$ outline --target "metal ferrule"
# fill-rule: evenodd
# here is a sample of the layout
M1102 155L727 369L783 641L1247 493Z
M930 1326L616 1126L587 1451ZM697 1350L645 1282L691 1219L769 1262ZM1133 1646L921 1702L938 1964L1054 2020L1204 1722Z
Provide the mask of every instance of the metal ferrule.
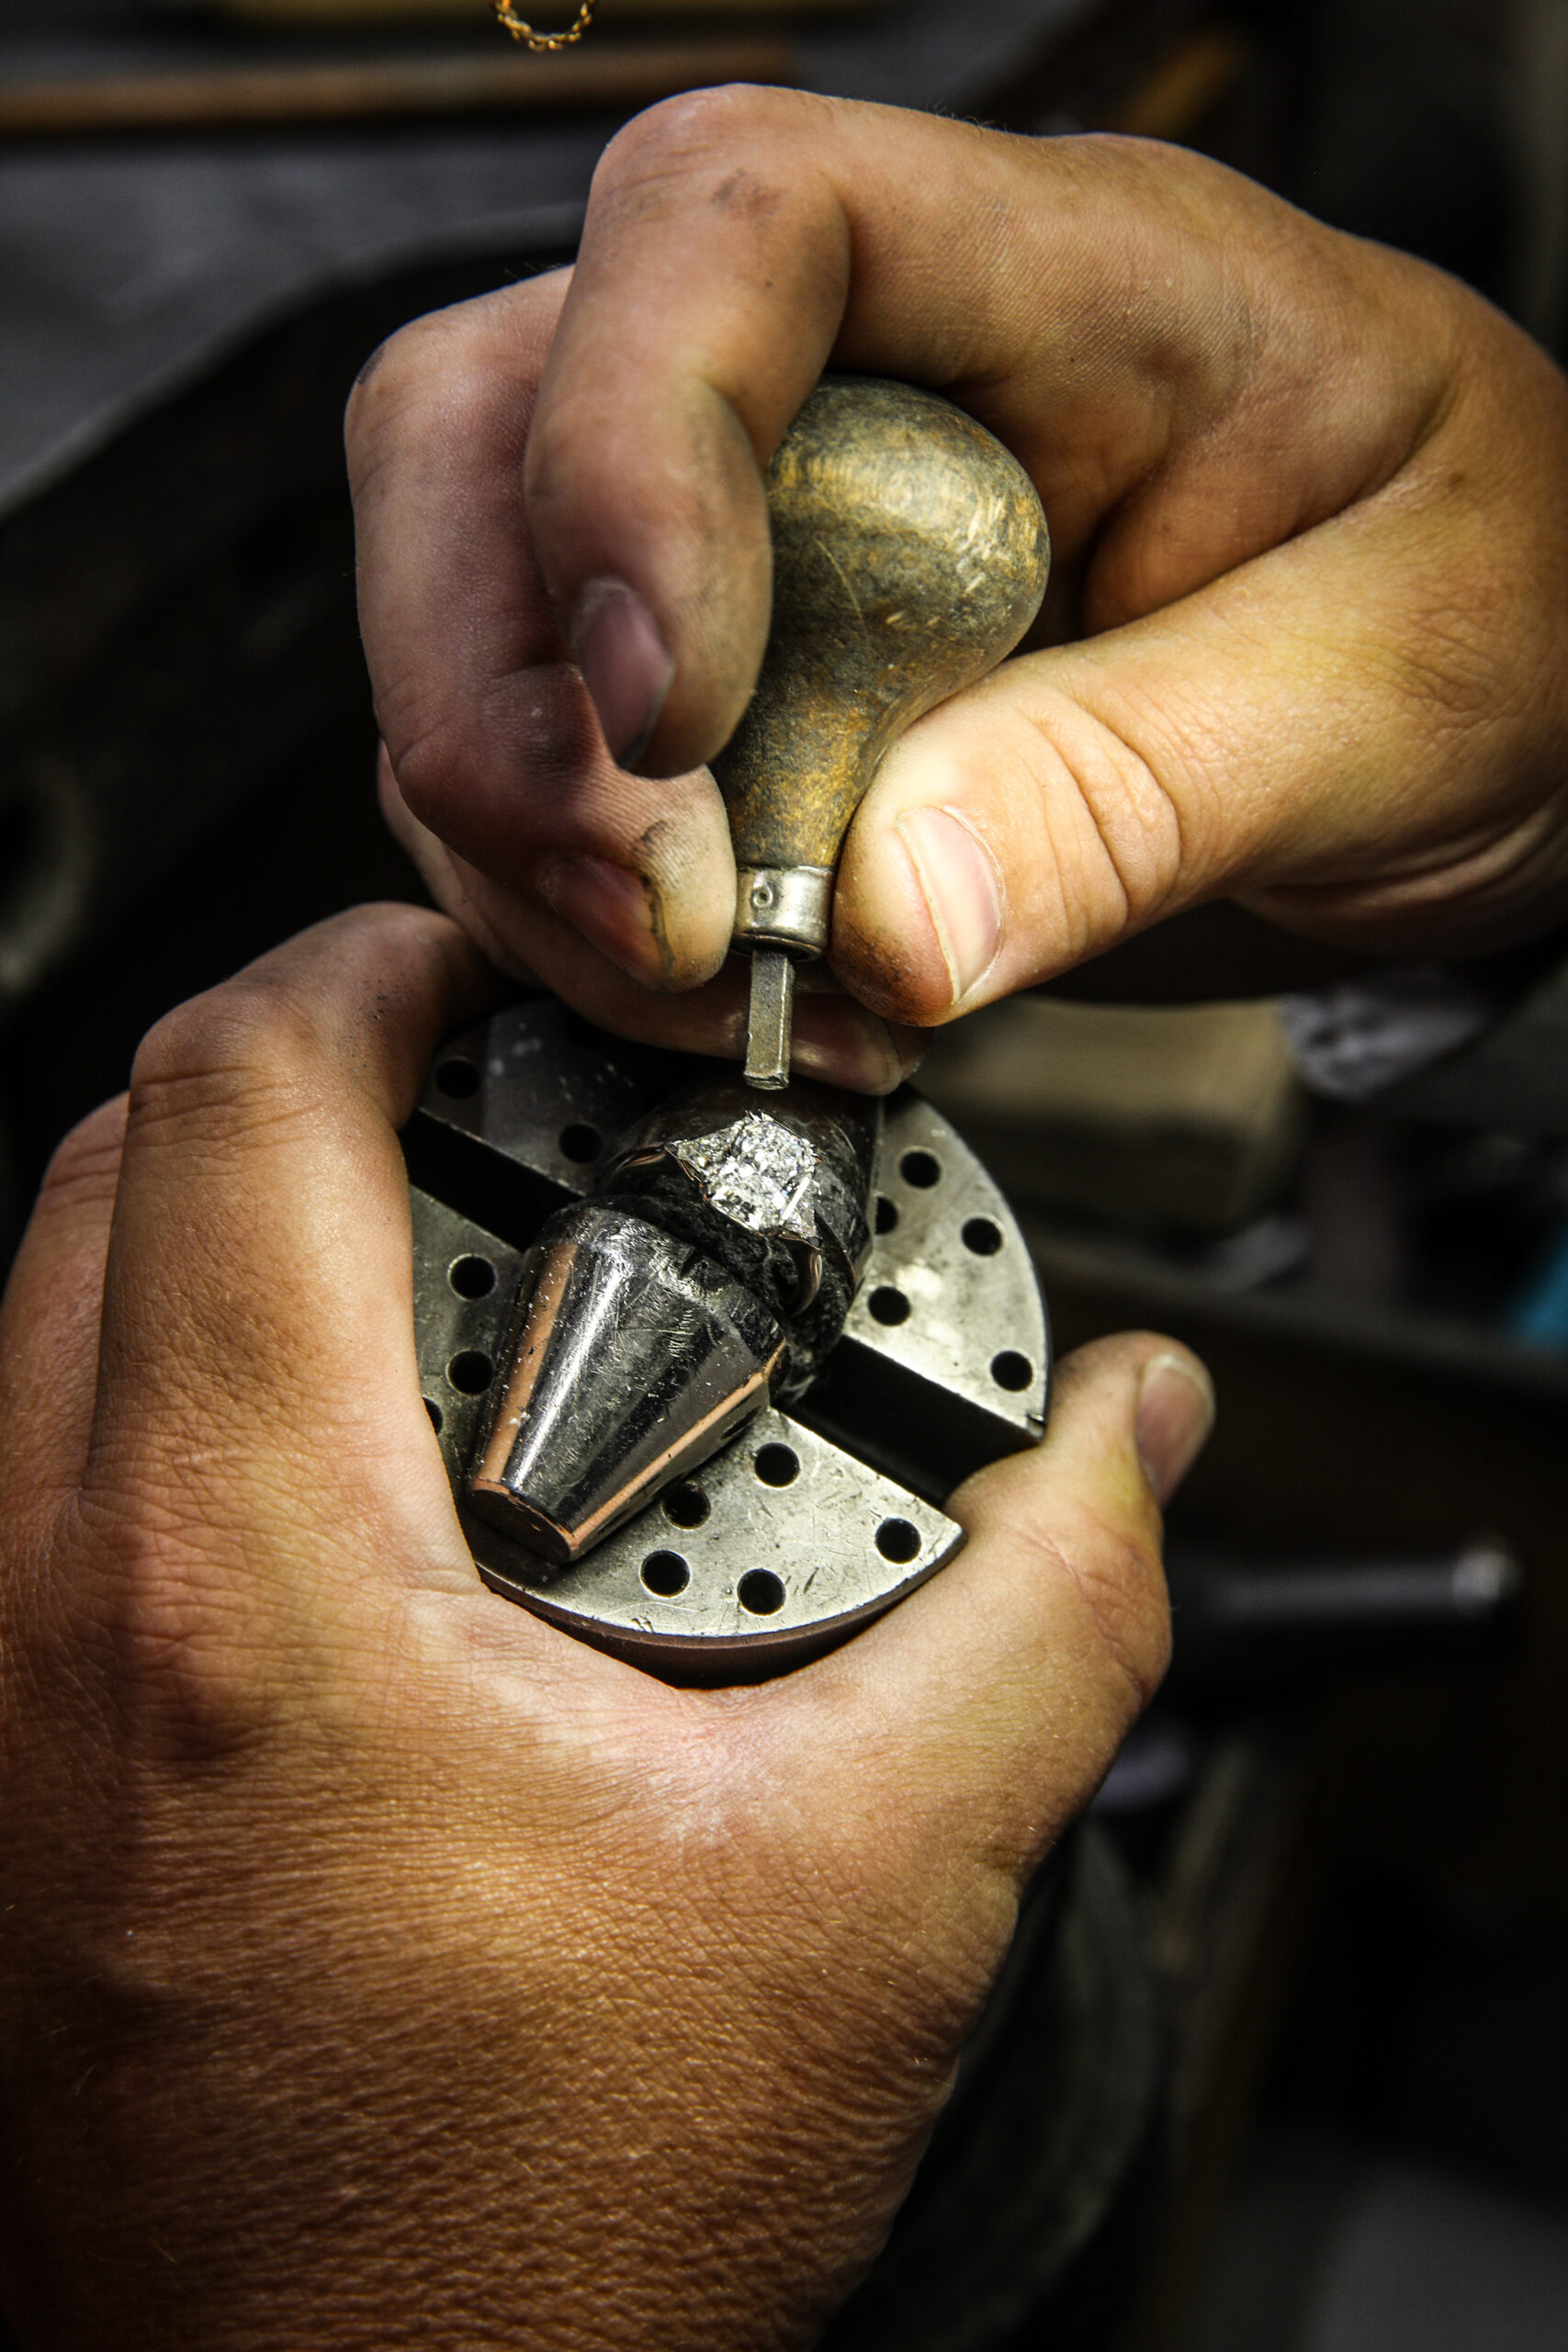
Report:
M769 945L812 956L825 955L829 944L834 875L832 869L815 866L745 867L739 870L733 944L743 951Z

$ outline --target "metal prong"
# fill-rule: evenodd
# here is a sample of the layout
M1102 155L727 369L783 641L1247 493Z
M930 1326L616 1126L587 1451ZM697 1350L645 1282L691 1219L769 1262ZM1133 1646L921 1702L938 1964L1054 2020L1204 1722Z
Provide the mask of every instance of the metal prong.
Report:
M794 968L791 957L780 949L758 948L752 955L744 1077L749 1084L761 1090L778 1091L788 1085L790 1073Z

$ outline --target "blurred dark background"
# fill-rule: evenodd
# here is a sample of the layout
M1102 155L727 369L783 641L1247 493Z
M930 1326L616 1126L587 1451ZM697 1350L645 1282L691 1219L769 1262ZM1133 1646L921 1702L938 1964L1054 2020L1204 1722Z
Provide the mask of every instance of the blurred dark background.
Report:
M941 1042L929 1084L1010 1184L1038 1252L1062 1344L1134 1321L1179 1332L1216 1372L1220 1430L1173 1520L1177 1676L1109 1784L1096 1824L1163 2021L1156 2195L1136 2256L1100 2302L942 2342L1170 2346L1191 2352L1527 2352L1568 2341L1568 996L1556 944L1474 974L1428 976L1433 1001L1462 1006L1445 1056L1372 1094L1314 1091L1275 994L1358 977L1317 968L1218 908L1050 999L1024 1001ZM1560 353L1568 332L1568 0L884 0L809 10L604 0L603 21L558 76L519 71L481 5L332 11L298 0L162 8L128 0L11 0L0 21L0 1262L59 1135L125 1079L137 1039L160 1012L315 917L367 896L421 894L373 808L374 729L358 648L339 421L354 371L398 323L570 259L594 159L621 119L663 92L742 75L950 110L1032 134L1107 126L1183 141L1238 166L1331 223L1402 246L1461 276ZM1331 1570L1273 1652L1221 1603Z

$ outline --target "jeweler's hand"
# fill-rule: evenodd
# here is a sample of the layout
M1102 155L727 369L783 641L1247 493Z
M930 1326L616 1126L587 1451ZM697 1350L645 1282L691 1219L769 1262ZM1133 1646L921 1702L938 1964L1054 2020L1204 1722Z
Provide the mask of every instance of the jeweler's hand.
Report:
M952 1568L836 1655L761 1688L674 1691L487 1593L466 1555L415 1373L407 1188L396 1136L438 1037L478 1012L488 981L444 917L371 908L310 933L162 1023L141 1050L130 1099L102 1109L61 1148L0 1315L0 2305L27 2351L514 2346L649 2352L806 2346L878 2246L1009 1936L1021 1882L1097 1783L1167 1652L1157 1509L1207 1432L1207 1382L1186 1352L1146 1336L1109 1340L1064 1365L1046 1446L973 1481L956 1506L974 1537Z
M491 948L614 1026L728 1051L739 1038L740 974L720 971L732 910L732 868L719 799L700 766L727 740L753 683L765 636L770 574L760 468L828 363L934 386L987 423L1028 464L1046 505L1058 565L1045 634L1058 639L924 719L894 752L851 831L837 895L832 967L858 1001L815 996L796 1028L802 1063L854 1084L889 1084L926 1025L1067 967L1180 908L1230 895L1301 933L1384 952L1495 947L1560 918L1568 867L1568 395L1547 358L1479 299L1421 264L1324 229L1243 179L1187 152L1114 138L1020 140L929 117L744 88L671 101L631 124L601 163L577 269L423 320L392 340L350 404L364 630L390 763L385 803L440 899Z

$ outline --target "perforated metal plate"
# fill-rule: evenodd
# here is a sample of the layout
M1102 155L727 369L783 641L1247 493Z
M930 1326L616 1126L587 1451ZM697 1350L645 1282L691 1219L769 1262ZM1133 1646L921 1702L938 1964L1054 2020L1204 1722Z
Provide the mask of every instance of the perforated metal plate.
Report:
M471 1538L485 1581L575 1631L590 1619L604 1645L644 1657L649 1644L691 1664L749 1671L826 1647L913 1589L956 1552L963 1532L942 1513L781 1412L765 1411L724 1451L578 1563L542 1584L535 1568L521 1580L491 1532L478 1526Z
M1048 1325L1032 1264L1006 1201L948 1122L909 1091L888 1105L878 1170L874 1252L842 1339L795 1413L765 1412L717 1454L570 1568L556 1568L511 1543L462 1509L463 1480L485 1419L488 1392L535 1232L553 1208L591 1190L595 1168L620 1134L676 1083L690 1083L694 1065L597 1036L552 1001L538 1000L502 1012L443 1049L405 1142L412 1181L416 1332L421 1379L479 1573L491 1587L588 1639L678 1679L735 1680L778 1670L827 1647L903 1597L954 1555L963 1532L941 1508L953 1486L981 1464L1033 1442L1044 1429L1049 1374Z

